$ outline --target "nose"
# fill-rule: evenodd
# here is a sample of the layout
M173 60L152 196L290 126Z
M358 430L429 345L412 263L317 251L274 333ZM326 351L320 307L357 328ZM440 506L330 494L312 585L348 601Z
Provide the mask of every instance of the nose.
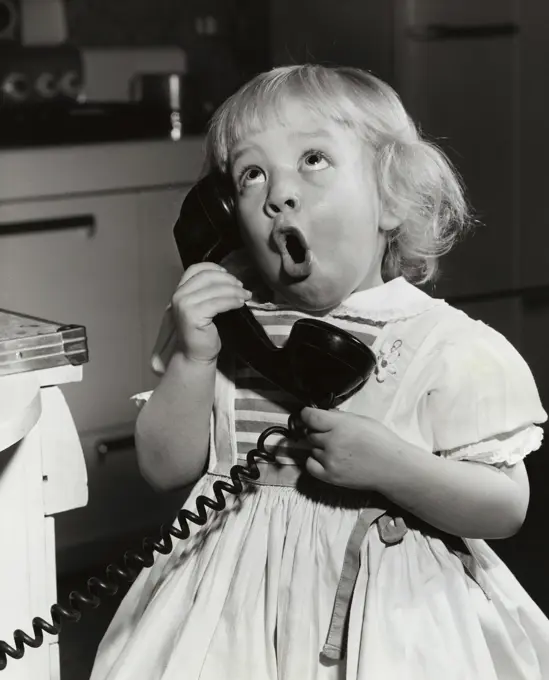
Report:
M277 179L272 182L267 198L265 209L269 217L274 217L278 214L289 211L298 211L301 206L298 189L295 184L291 179L286 177Z

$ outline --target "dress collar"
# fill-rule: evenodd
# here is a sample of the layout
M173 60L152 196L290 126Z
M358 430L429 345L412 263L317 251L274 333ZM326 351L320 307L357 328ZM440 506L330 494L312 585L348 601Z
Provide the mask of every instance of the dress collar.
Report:
M420 290L401 276L379 286L351 294L348 298L337 307L326 314L324 318L336 318L359 319L379 323L384 323L407 319L422 313L436 306L446 304L443 300L434 298ZM293 307L285 303L261 302L250 301L249 306L256 309L281 312L293 310Z
M353 293L340 305L329 314L335 317L344 317L353 318L358 317L376 322L387 322L405 319L415 316L435 307L446 304L443 300L434 298L407 281L405 277L401 276L374 288Z

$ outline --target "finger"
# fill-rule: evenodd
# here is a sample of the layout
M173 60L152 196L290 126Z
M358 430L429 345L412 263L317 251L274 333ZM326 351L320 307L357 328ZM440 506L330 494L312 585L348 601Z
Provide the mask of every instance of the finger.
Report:
M172 308L179 310L186 309L200 304L208 299L216 297L225 297L229 296L240 297L245 301L251 298L252 294L235 280L231 278L214 279L209 279L200 285L195 285L191 282L185 284L176 290L172 297Z
M308 429L306 436L307 440L315 447L321 450L325 450L326 444L326 440L329 434L325 432L315 432Z
M241 308L246 302L243 298L232 296L219 296L221 297L212 298L204 302L202 307L200 316L202 317L203 323L198 322L198 326L210 324L215 317L217 315L230 310Z
M224 270L216 269L214 270L205 270L197 271L188 275L184 275L176 288L175 293L182 290L192 291L202 287L206 287L212 283L220 283L225 282L242 287L243 285L241 281L233 275Z
M316 447L312 447L309 452L309 456L316 460L325 470L327 467L327 463L329 459L329 455L324 449Z
M187 279L190 278L198 273L205 271L218 271L227 272L226 268L217 263L211 262L200 262L191 265L186 269L182 277Z
M309 474L322 481L327 481L328 476L326 470L318 460L312 456L309 456L306 460L305 467Z
M179 287L195 278L196 276L220 273L228 274L227 270L219 264L210 262L205 262L192 265L184 271L180 279L178 286Z
M181 305L184 301L184 307L188 310L195 309L216 298L233 298L240 299L245 302L251 297L251 293L242 287L229 283L222 283L220 284L213 284L205 288L201 288L177 298L177 305Z
M316 432L329 432L333 427L333 420L332 413L329 411L309 407L305 407L300 414L301 419L307 427Z

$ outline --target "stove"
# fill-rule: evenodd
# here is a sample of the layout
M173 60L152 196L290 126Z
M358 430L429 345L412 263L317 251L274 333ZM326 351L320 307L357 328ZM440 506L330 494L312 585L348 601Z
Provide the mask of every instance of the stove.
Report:
M160 47L103 49L81 48L67 43L45 46L5 45L0 43L0 150L145 140L179 140L182 135L191 133L189 102L183 90L186 70L186 55L180 48ZM163 95L162 88L153 89L144 96L133 87L139 81L162 81L165 77L178 79L181 99L175 104Z
M169 110L161 106L144 105L136 102L75 102L55 104L37 104L18 107L0 107L0 149L4 149L98 143L104 142L149 139L171 139L176 141L180 135L180 123Z

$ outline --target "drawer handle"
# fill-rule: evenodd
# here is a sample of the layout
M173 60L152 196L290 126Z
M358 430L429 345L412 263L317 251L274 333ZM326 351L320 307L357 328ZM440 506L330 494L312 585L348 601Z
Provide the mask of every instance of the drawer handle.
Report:
M415 39L423 41L451 40L470 39L487 39L510 36L517 34L520 29L518 25L514 23L493 23L495 24L475 25L460 25L430 24L425 26L417 27L411 29L411 36Z
M549 286L543 286L533 287L525 289L522 293L523 303L531 307L543 307L549 304Z
M95 217L89 213L84 215L77 215L34 220L0 223L0 236L6 236L24 233L36 233L54 231L84 229L88 231L88 237L92 237L95 233L96 229L96 224Z
M96 444L96 452L98 457L101 462L104 462L108 455L130 449L135 448L135 439L133 435L121 435L123 436L100 440Z

